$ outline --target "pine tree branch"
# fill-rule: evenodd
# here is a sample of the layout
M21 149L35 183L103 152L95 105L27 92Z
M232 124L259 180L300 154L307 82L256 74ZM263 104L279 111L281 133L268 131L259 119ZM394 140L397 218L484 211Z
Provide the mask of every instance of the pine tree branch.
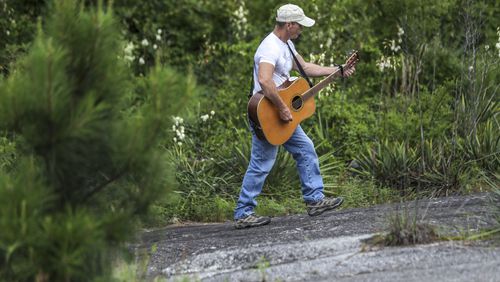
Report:
M87 201L94 195L98 193L104 189L110 184L117 180L130 171L130 165L133 161L129 159L127 167L112 177L108 179L108 180L92 189L90 192L83 196L83 202ZM153 133L151 137L146 139L147 140L145 146L143 147L144 149L151 148L153 145L154 141L158 138L161 126L161 122L160 119L155 117L153 120L154 125L152 131ZM155 110L155 115L161 110L158 107L158 103L156 100L154 104ZM157 91L151 91L155 94L159 92Z
M82 202L87 202L91 197L105 188L110 184L117 180L123 176L127 173L129 169L127 168L118 173L100 185L92 189L90 192L83 196L83 198Z
M126 166L128 167L124 169L100 185L92 189L90 192L83 196L83 201L81 202L85 202L87 201L94 195L102 190L106 188L106 186L117 180L123 176L127 173L128 173L130 166ZM160 134L156 133L158 132L160 127L160 123L156 121L155 126L153 132L155 132L153 138L148 138L149 141L145 147L146 148L150 148L152 145L154 139Z

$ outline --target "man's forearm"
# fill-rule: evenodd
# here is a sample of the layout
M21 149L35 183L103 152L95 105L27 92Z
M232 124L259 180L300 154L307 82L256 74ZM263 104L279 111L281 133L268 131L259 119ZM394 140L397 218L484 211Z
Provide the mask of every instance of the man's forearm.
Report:
M264 95L269 99L270 99L273 104L279 109L286 106L282 99L279 95L276 86L272 83L263 83L261 84Z
M304 67L304 70L308 76L315 77L322 76L326 76L338 70L338 67L328 67L322 66L312 63L306 63ZM340 73L337 75L340 76Z

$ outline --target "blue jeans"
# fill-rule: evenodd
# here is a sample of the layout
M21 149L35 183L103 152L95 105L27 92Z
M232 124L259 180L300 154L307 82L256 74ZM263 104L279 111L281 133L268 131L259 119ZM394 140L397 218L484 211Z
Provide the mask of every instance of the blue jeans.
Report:
M243 181L240 194L234 214L236 220L247 216L252 213L257 204L255 199L261 192L265 180L274 165L278 150L278 146L273 145L264 140L260 140L252 130L252 148L250 161L245 175ZM292 155L296 162L301 184L303 198L305 202L317 202L324 198L323 189L323 181L320 172L318 158L313 143L303 130L299 125L289 140L283 144L284 148Z

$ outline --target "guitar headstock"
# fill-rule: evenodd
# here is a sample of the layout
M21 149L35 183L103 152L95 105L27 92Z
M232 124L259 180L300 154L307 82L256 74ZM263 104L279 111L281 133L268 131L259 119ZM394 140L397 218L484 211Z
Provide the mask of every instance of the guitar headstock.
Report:
M359 52L356 50L352 50L349 52L349 56L347 60L345 65L348 66L355 65L360 59Z

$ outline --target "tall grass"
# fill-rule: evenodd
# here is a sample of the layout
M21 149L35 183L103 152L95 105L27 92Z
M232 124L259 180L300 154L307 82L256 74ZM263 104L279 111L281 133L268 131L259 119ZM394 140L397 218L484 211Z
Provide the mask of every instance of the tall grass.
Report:
M439 236L435 227L425 222L417 217L417 209L416 207L413 215L410 209L412 208L405 207L401 210L396 210L389 218L388 227L388 232L385 236L383 243L388 246L397 246L429 243L436 240Z

